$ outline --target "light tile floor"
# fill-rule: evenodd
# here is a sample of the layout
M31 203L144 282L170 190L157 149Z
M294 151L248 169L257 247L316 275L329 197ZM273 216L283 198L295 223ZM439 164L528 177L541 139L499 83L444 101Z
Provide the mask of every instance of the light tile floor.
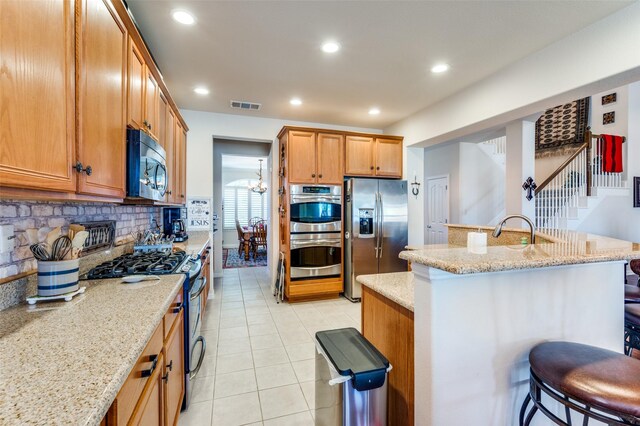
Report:
M192 402L188 410L181 414L179 424L185 426L205 425L210 426L259 425L270 426L284 425L299 426L313 425L315 358L314 336L316 331L346 327L360 328L360 304L354 304L343 298L323 301L291 304L285 303L277 304L271 293L269 279L266 268L224 269L224 277L214 280L214 289L208 302L206 314L203 320L202 333L207 343L207 351L203 366L194 382Z

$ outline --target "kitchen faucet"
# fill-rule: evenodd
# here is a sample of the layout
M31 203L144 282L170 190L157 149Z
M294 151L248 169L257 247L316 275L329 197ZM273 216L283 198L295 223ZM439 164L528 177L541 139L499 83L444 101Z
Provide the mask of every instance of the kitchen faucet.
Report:
M523 215L515 214L513 215L509 215L502 219L495 228L492 234L496 238L500 236L502 232L502 228L506 222L508 220L512 218L518 218L522 219L527 222L530 228L530 236L531 244L535 244L535 226L532 221L532 220Z

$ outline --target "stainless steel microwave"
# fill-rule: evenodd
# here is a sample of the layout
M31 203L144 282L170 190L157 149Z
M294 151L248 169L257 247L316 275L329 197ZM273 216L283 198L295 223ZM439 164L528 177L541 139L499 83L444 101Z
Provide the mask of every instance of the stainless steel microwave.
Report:
M168 179L166 164L166 153L163 147L156 142L147 134L141 130L127 129L127 197L136 198L144 198L159 201L163 200L167 189Z

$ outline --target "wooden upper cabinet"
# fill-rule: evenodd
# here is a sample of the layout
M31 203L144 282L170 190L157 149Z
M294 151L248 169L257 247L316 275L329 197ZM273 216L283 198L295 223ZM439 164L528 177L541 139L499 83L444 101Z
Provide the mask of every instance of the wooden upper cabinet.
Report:
M78 36L79 53L78 88L78 151L77 160L86 170L78 173L77 193L123 198L125 194L126 132L126 89L125 85L127 66L127 30L109 0L84 0L78 5L81 9Z
M291 130L288 135L288 157L289 179L289 183L316 183L316 132L302 131Z
M317 133L317 182L324 184L336 184L341 185L343 181L344 157L344 136L341 134Z
M159 99L158 122L157 131L158 143L166 150L166 137L167 133L166 129L167 115L168 104L164 95L160 91Z
M178 193L176 186L175 154L176 118L172 108L167 108L165 132L166 134L166 139L164 147L166 152L166 160L168 180L167 193L166 191L165 200L169 203L175 202L175 198Z
M376 145L375 159L376 167L375 172L376 176L387 177L396 177L400 178L402 175L402 155L403 145L402 140L394 139L376 138Z
M179 129L179 133L178 135L180 143L179 148L180 152L179 157L180 157L179 170L178 174L179 176L179 181L180 197L178 201L181 205L186 203L186 163L187 159L186 132L180 124Z
M0 48L2 65L0 75L0 186L6 186L74 192L76 187L76 175L72 167L75 157L75 86L74 73L75 67L74 6L71 0L45 0L34 2L27 2L20 0L1 0L0 5Z
M146 76L145 63L143 56L131 38L129 38L128 45L128 118L128 125L134 128L139 129L144 128L144 124L145 119L144 114Z
M345 143L346 143L346 156L345 175L356 175L373 176L375 175L374 156L374 147L375 141L373 137L358 136L352 135L347 135Z
M145 129L154 139L158 140L159 116L159 91L158 84L148 68L146 68L145 108L145 119L142 124L147 128Z

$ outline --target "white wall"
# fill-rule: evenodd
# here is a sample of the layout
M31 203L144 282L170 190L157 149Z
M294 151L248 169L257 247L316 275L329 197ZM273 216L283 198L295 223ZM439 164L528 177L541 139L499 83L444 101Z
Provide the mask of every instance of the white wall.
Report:
M626 98L626 105L619 99L615 108L616 112L616 123L618 119L618 112L626 109L627 114L621 114L621 117L627 116L626 130L618 126L615 132L611 131L612 127L600 125L598 132L604 132L612 134L621 134L627 136L626 148L628 161L624 163L626 167L630 190L628 196L612 196L605 199L580 225L578 230L636 242L640 242L640 208L633 208L633 176L640 176L640 81L628 86L628 90L625 94Z
M449 175L449 223L459 223L459 183L460 174L459 171L460 155L459 150L460 144L457 143L453 144L446 144L424 149L424 189L426 192L427 184L427 180L431 177ZM427 208L427 204L431 201L425 195L421 212L410 210L408 215L419 215L424 217L425 226L428 221L426 216ZM423 225L422 232L424 240L422 241L427 241L427 228Z
M273 141L271 147L272 153L277 152L278 147L276 137L281 128L286 125L357 131L371 133L383 133L380 129L361 128L318 123L291 121L277 119L214 113L190 110L180 110L189 128L187 147L187 196L193 196L214 197L213 138L265 141ZM269 265L272 277L276 266L273 260L277 258L277 248L271 241L277 241L275 231L269 239L270 250ZM276 217L277 201L277 193L272 190L271 201L271 217ZM271 187L277 187L277 171L269 164L269 171L271 175ZM214 265L217 258L221 258L221 250L214 250ZM216 266L215 273L219 274L223 271ZM217 264L221 267L221 259ZM277 226L269 227L276 230ZM221 235L215 238L222 239Z
M492 158L485 153L476 143L460 143L459 190L459 224L480 224L489 225L504 210L505 202L505 170L497 165Z
M549 107L640 80L640 3L636 2L614 14L583 29L511 65L482 81L444 100L384 129L385 133L404 136L405 154L405 175L409 178L414 166L407 164L413 156L407 154L410 148L434 146L440 143L462 141L470 135L506 127L507 123L539 113ZM424 217L425 212L424 203L413 206L410 216ZM424 174L428 175L425 152Z

